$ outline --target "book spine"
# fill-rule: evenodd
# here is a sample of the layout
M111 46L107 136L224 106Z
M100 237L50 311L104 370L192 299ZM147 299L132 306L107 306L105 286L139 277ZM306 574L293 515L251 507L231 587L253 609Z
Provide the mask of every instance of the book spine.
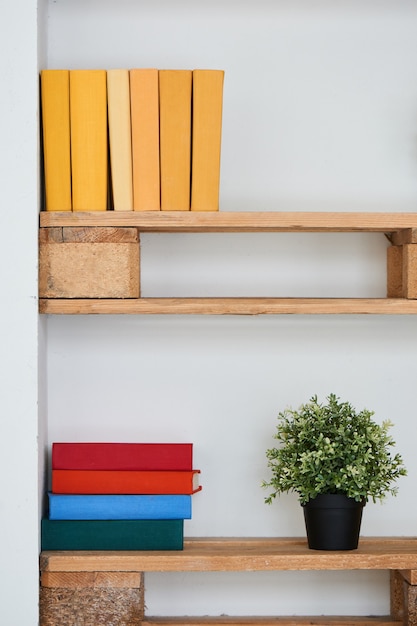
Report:
M101 211L107 209L108 172L107 102L106 70L70 70L70 110L73 211Z
M115 470L193 470L193 443L140 443L72 442L53 442L52 447L52 469Z
M160 151L161 173L161 210L186 211L190 210L191 141L191 109L192 87L192 72L188 70L159 70L160 107Z
M49 519L56 520L86 520L103 519L107 520L120 519L191 519L191 495L185 495L65 495L49 493Z
M80 470L52 470L52 492L64 494L68 493L75 494L141 494L190 495L201 489L198 483L199 470L187 471L132 471Z
M183 520L90 520L72 521L43 519L41 523L41 550L183 550Z
M72 211L70 139L69 70L42 70L41 75L41 91L43 151L45 192L45 207L47 211Z
M193 70L192 157L191 211L219 211L220 166L221 148L223 91L224 72L220 70Z
M133 186L133 207L135 211L160 211L160 158L159 135L159 78L157 69L131 69L130 75L131 118L132 134Z
M128 69L113 69L107 71L108 126L109 130L110 158L111 184L113 203L113 210L118 211L133 211L132 170L131 127L130 98L129 73Z

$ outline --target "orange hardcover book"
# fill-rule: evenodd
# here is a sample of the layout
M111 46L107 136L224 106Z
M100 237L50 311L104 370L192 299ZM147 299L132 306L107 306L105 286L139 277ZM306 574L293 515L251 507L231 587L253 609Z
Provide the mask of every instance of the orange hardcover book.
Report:
M162 471L106 470L66 470L52 469L52 493L91 494L166 494L189 495L201 490L199 483L200 470L181 471L171 470Z
M159 70L160 105L160 152L161 174L161 210L180 211L190 211L191 140L191 110L192 88L192 70Z
M192 158L191 199L191 211L219 211L220 166L221 144L224 70L193 70Z
M110 158L111 184L114 211L133 211L132 170L131 127L130 98L129 71L125 69L113 69L107 71L108 126L109 132Z
M133 207L135 211L149 211L160 210L160 158L159 135L159 82L157 69L131 69L130 75L131 120L132 134L133 199Z
M72 211L71 184L70 131L69 86L69 70L42 70L41 75L41 93L44 167L45 189L45 207L47 211Z
M107 102L106 70L70 70L70 110L73 211L101 211L107 209L108 170Z

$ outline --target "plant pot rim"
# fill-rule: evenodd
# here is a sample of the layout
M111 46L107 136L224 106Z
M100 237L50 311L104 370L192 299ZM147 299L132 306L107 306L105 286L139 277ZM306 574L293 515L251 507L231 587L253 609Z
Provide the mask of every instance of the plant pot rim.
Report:
M366 499L358 501L353 498L349 497L345 494L339 494L326 493L322 494L318 494L315 498L311 499L306 503L300 506L311 508L330 508L334 509L341 508L352 508L363 507L366 503Z

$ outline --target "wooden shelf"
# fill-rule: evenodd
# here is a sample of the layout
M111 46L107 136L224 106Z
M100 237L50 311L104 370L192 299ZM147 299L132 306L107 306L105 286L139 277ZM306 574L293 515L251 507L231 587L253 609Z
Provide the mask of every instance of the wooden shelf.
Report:
M392 315L417 314L417 300L411 300L399 298L373 299L359 299L271 298L140 298L136 299L40 299L39 309L42 314L150 314L154 315L171 314L246 315L307 314L311 315L338 314L386 314Z
M124 212L107 211L82 213L64 212L42 212L40 216L40 312L47 314L147 314L269 315L284 314L417 314L417 213L379 213L231 212L198 213L186 212ZM389 248L387 263L387 298L272 298L268 297L202 298L142 298L140 292L140 235L142 233L164 233L323 232L384 233L393 244Z
M106 226L135 227L141 232L380 232L388 234L411 229L417 229L417 213L353 213L309 212L196 212L120 212L111 211L97 212L40 212L40 227L91 226L102 227Z
M308 549L305 539L289 538L276 539L264 538L243 538L229 539L216 538L192 539L184 540L184 549L180 551L129 551L125 552L99 551L44 551L41 556L41 572L64 571L68 572L105 571L177 572L194 571L241 571L314 570L417 570L417 538L361 538L359 548L353 551L317 551Z
M74 589L93 588L96 594L101 593L101 602L106 601L106 590L114 587L121 596L124 610L130 610L138 617L133 623L142 626L276 626L303 626L309 625L336 626L369 626L378 624L382 626L402 625L415 626L414 611L417 586L417 538L378 537L374 538L361 538L357 551L317 551L308 549L306 540L301 538L192 538L184 540L184 550L177 551L43 551L40 558L41 584L41 595L46 614L56 615L62 603L62 598L69 598ZM361 616L274 617L152 617L145 615L144 580L147 572L189 572L286 571L290 570L390 570L390 616L365 617ZM88 610L88 606L78 606L81 615ZM67 603L65 609L71 613L73 606ZM133 592L133 601L129 597L128 592Z

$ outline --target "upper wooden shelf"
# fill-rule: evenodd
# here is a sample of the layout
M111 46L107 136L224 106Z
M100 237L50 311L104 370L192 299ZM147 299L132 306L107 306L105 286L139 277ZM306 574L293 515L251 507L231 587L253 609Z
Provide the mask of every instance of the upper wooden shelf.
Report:
M40 312L54 314L198 314L221 315L300 314L417 314L417 213L395 213L265 212L221 212L205 213L183 212L96 212L41 212L40 217L41 234L40 243ZM237 298L142 298L140 291L140 250L138 245L140 232L161 233L185 233L308 232L384 233L391 240L387 263L387 298ZM108 243L107 248L101 245L93 249L99 241ZM77 244L81 242L85 243L83 249Z
M95 212L40 212L40 227L89 226L105 227L103 226L135 227L142 232L309 232L374 232L391 233L417 228L417 213L353 213L309 212L215 212L211 213L181 212L135 212L97 211Z
M317 551L308 549L306 540L301 538L248 538L224 539L220 538L188 539L184 541L184 551L128 551L124 552L108 551L46 551L41 554L41 572L64 571L70 572L83 571L154 571L261 571L284 570L395 570L417 570L417 538L392 538L380 537L378 538L360 538L359 549L351 551ZM415 572L408 575L414 580Z

